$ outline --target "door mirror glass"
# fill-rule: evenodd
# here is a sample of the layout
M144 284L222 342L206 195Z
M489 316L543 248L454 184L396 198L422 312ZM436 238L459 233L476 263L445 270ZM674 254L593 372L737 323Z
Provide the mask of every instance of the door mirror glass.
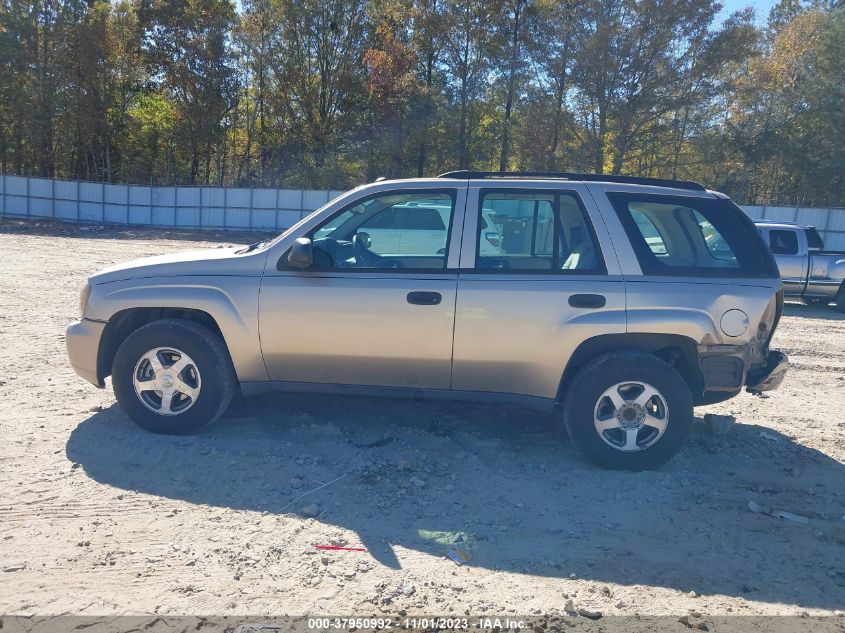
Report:
M296 240L290 251L288 258L288 262L290 266L301 269L309 268L313 263L313 249L311 240L303 237Z

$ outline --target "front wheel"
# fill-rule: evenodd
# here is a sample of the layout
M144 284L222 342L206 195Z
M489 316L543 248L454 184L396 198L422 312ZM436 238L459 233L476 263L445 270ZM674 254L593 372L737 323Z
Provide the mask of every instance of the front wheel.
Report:
M235 391L235 376L227 350L222 340L207 328L189 321L174 319L167 319L150 323L131 333L119 347L114 360L112 374L114 393L122 409L142 428L156 433L171 434L183 434L195 431L213 422L225 411Z
M671 365L651 354L636 352L618 352L599 357L580 370L570 385L565 396L563 416L566 428L574 444L586 457L599 466L612 469L639 470L654 468L665 463L679 451L688 437L693 419L692 397L685 381Z
M803 300L806 305L818 307L823 307L827 306L830 302L830 300L826 298L804 297Z

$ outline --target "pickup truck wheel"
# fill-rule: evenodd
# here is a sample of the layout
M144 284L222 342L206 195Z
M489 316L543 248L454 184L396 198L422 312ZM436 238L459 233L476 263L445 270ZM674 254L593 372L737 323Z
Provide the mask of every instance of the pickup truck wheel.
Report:
M835 302L835 306L837 311L841 313L845 313L845 284L840 289L836 297Z
M207 328L189 321L169 319L148 324L131 333L119 347L113 363L112 376L114 392L118 402L131 419L144 429L157 433L182 434L193 432L213 422L225 411L235 391L235 377L231 362L223 341Z
M564 403L564 424L574 444L586 457L599 466L612 469L641 470L654 468L666 462L680 450L689 434L693 418L693 404L689 389L681 375L670 365L656 356L638 352L618 352L599 357L580 370L568 388Z

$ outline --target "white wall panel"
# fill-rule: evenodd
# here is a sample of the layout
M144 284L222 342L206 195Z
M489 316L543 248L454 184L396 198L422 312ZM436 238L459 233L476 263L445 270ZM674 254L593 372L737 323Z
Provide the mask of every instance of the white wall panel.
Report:
M29 195L32 197L52 198L52 182L50 179L34 178L29 178Z
M77 198L78 183L74 181L69 181L55 180L54 190L55 198L57 199L72 200L76 200Z
M60 199L55 201L54 208L55 218L67 220L77 220L77 201L73 200L62 200Z
M200 207L177 207L175 210L175 220L176 226L187 227L191 227L195 228L200 226Z
M5 195L14 195L27 196L27 178L18 176L13 176L7 175L5 178Z
M272 232L290 227L306 215L345 192L339 190L259 189L211 187L160 187L106 184L93 182L53 180L44 178L7 175L0 177L0 213L15 217L26 216L88 222L124 223L170 227L252 229ZM845 208L829 209L771 205L767 206L743 205L743 210L753 219L797 221L815 225L830 249L845 250Z

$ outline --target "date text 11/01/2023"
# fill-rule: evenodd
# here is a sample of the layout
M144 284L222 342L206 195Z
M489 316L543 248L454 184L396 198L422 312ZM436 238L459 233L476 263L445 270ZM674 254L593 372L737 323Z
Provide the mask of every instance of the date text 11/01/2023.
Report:
M373 618L331 617L324 617L308 618L308 630L386 630L394 628L412 630L428 629L441 630L524 630L528 625L525 620L508 617L462 617L458 618L444 617L408 617L395 619L377 617Z

